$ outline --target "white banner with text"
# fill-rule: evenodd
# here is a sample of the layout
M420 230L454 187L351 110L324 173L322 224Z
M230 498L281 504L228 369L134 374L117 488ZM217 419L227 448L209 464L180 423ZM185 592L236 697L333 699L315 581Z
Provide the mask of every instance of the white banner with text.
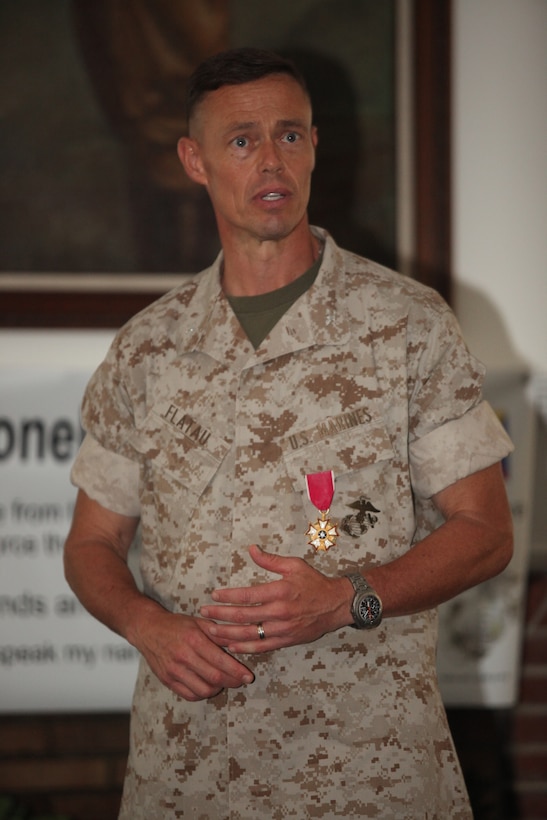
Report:
M79 410L84 387L92 371L42 367L9 367L0 369L0 712L17 712L128 710L139 657L133 647L95 620L83 609L64 579L62 554L64 541L70 525L76 492L69 479L70 468L82 437Z

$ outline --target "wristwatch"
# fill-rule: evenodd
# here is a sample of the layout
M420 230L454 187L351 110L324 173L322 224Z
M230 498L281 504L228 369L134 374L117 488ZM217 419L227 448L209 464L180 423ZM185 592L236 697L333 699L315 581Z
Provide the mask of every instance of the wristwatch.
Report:
M381 600L374 590L359 573L349 573L345 576L350 580L354 588L355 594L350 609L354 622L353 626L359 629L365 629L377 627L381 623L383 610Z

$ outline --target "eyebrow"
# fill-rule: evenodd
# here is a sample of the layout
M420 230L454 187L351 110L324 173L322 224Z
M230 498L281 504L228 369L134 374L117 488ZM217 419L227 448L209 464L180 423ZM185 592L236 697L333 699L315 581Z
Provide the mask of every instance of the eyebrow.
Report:
M239 121L233 123L228 126L225 132L227 136L238 131L243 131L253 129L259 125L258 121ZM298 128L307 128L306 122L301 119L283 119L277 121L276 124L278 127L285 128L297 127Z
M232 123L226 128L225 133L229 135L234 132L248 130L252 128L257 126L257 121L241 121Z

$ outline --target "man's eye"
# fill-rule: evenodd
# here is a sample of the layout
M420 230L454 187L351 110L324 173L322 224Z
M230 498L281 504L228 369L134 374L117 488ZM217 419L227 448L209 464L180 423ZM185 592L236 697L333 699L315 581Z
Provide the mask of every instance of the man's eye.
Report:
M284 138L286 142L293 143L299 140L299 135L295 132L288 132L285 136Z
M234 143L237 146L235 147L239 147L243 148L247 146L248 142L247 138L243 137L239 137L235 138Z

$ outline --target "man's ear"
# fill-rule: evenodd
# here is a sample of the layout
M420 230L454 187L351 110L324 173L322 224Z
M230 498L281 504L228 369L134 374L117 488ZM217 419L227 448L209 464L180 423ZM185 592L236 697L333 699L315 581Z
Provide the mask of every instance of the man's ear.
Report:
M313 124L311 131L311 139L314 151L314 155L313 168L315 168L316 160L316 154L318 142L319 140L317 127Z
M186 173L191 180L202 185L206 185L207 179L202 162L198 143L190 137L182 137L178 142L177 147L177 151L179 159Z

